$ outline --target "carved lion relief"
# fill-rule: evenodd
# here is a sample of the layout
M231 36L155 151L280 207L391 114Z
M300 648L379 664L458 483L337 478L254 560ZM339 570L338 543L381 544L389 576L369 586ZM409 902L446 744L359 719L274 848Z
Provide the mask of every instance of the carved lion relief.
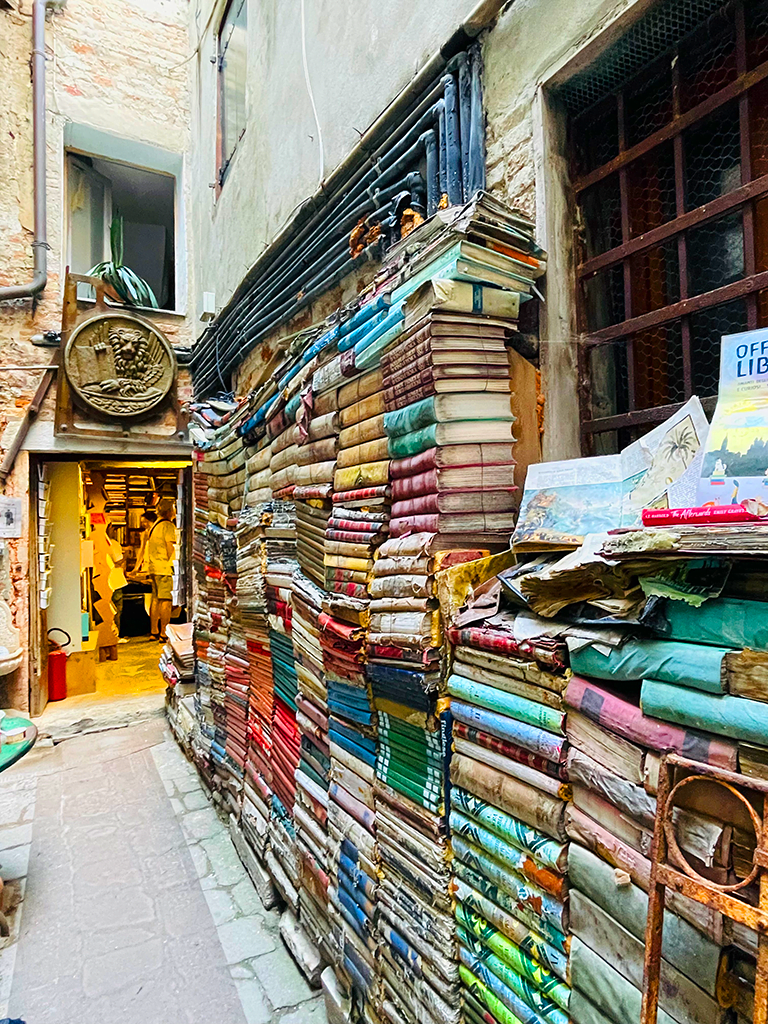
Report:
M71 387L82 404L102 417L129 419L144 416L158 407L168 396L176 375L176 360L170 343L152 323L133 313L109 313L95 315L77 326L67 342L64 354L64 368Z

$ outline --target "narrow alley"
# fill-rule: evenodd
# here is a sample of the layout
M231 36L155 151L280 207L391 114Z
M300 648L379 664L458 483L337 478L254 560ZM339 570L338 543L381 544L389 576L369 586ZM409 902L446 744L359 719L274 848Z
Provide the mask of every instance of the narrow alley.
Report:
M91 1019L117 1024L196 1024L207 1019L226 1024L320 1024L326 1020L322 997L307 986L278 936L278 912L265 910L195 772L171 737L162 714L135 725L72 738L53 746L40 746L0 778L0 872L7 886L5 904L12 930L11 941L0 953L0 1012L33 1024L67 1024Z

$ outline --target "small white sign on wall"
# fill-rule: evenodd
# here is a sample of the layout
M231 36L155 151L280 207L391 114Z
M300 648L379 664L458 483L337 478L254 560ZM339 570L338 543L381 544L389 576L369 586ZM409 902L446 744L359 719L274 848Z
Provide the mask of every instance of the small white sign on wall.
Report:
M17 538L21 537L22 531L22 502L21 498L0 497L0 538Z

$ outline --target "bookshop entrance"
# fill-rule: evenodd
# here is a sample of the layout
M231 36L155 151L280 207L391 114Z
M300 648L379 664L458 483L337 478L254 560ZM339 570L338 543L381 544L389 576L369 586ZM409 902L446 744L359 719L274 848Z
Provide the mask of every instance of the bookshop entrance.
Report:
M37 644L39 655L39 711L50 701L67 705L72 702L89 706L92 700L120 699L161 693L166 686L158 666L170 623L186 623L191 599L189 522L190 464L188 460L139 461L102 458L48 460L40 455L33 470L33 509L36 513L34 573L30 582L38 594ZM61 648L66 654L65 689L62 693L61 658L50 659L50 653Z

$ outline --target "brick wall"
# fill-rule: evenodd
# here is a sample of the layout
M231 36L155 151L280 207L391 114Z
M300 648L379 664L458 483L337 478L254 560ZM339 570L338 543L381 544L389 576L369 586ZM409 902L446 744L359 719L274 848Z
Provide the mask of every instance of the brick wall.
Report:
M60 330L62 278L66 259L63 243L66 214L64 207L64 141L66 125L72 122L184 155L189 151L189 44L187 0L70 0L48 18L46 29L48 261L50 279L37 307L29 300L0 303L0 449L9 443L41 377L40 369L5 371L6 366L35 366L49 362L52 350L32 346L30 338L47 330ZM4 168L0 188L0 285L27 282L32 276L33 204L32 179L32 102L30 78L31 0L13 0L16 11L0 10L0 167ZM29 539L25 523L25 537L10 543L14 617L26 645L29 631ZM28 673L26 664L11 677L0 678L0 706L26 708L28 699ZM160 324L172 342L187 343L193 336L188 316L160 316ZM4 492L28 500L29 460L23 452ZM42 409L41 418L53 418L52 396ZM181 387L188 392L188 381L184 379ZM185 198L189 183L182 181Z

